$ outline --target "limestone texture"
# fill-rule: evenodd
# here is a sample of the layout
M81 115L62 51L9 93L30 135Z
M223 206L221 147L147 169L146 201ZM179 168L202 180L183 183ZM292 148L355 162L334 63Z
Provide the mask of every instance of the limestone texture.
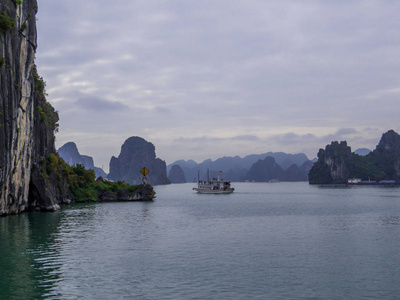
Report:
M61 202L69 202L71 197L68 190L62 190L66 185L65 178L46 176L40 172L41 168L40 164L52 153L56 155L54 143L54 135L57 128L58 115L44 97L44 85L42 80L37 74L34 61L37 44L36 15L38 7L36 0L23 0L20 5L15 1L0 1L0 12L2 19L0 26L0 215L19 213L28 209L57 210Z

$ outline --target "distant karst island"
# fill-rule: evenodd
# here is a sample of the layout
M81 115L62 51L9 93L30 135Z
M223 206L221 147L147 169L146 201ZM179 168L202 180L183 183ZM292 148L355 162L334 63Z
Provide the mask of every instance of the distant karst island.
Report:
M166 162L156 157L155 150L155 146L141 137L133 136L126 140L121 147L121 152L118 157L111 157L110 162L110 171L108 175L100 168L94 166L93 158L87 155L81 155L78 150L77 145L73 142L69 142L65 144L58 149L60 156L70 165L82 165L87 169L91 169L95 172L96 177L100 177L113 181L123 181L129 184L137 185L143 183L143 176L140 172L142 168L146 167L149 171L146 177L148 183L155 185L169 184L171 183L167 176L166 166Z
M309 184L347 184L350 179L355 179L355 182L374 184L393 184L400 181L400 136L394 130L390 130L383 134L379 143L373 151L368 153L365 150L361 152L367 155L360 155L352 152L346 141L339 142L335 141L325 147L325 149L320 149L318 153L318 161L314 164L309 173Z
M111 157L110 162L110 173L106 174L101 168L94 166L92 157L80 154L77 145L73 142L68 142L58 149L60 156L71 166L80 164L86 168L94 170L96 175L112 181L123 181L133 185L142 182L140 171L144 166L150 171L147 177L148 182L153 185L176 183L196 182L199 172L204 180L209 176L214 177L221 175L227 180L234 181L252 181L257 182L280 181L307 181L309 171L313 164L304 153L294 154L288 154L281 152L269 152L262 154L252 154L242 158L238 156L232 157L224 157L214 160L208 159L200 163L190 160L179 160L167 166L164 160L156 157L154 145L140 137L134 136L127 139L121 147L121 152L118 157Z
M200 173L200 180L206 180L207 176L214 177L221 175L226 180L239 182L250 181L258 182L279 181L308 181L308 172L314 163L308 159L306 155L302 153L296 154L289 154L282 152L268 152L263 154L252 154L242 158L238 156L230 157L226 157L219 158L214 161L207 159L201 163L197 163L192 160L179 160L171 164L167 168L171 177L170 178L173 183L178 183L183 181L188 182L197 182L198 173ZM180 177L175 177L178 172ZM224 173L220 174L221 170Z
M225 180L240 182L250 181L255 182L270 182L285 181L290 182L307 181L311 184L341 184L348 183L349 179L356 178L361 181L378 182L384 180L393 180L398 181L400 172L395 168L399 163L399 135L391 129L382 136L380 143L374 151L365 148L361 148L352 153L346 141L338 142L333 142L324 149L319 149L318 158L310 161L304 153L290 154L282 152L267 152L263 154L252 154L242 158L238 156L230 157L224 157L214 160L208 159L200 163L190 160L179 160L166 166L165 161L156 157L154 145L140 137L134 136L127 139L121 147L121 152L119 156L110 158L110 173L106 175L103 170L93 165L93 158L86 155L80 155L75 143L70 142L59 148L60 156L71 165L82 164L88 169L93 169L97 175L112 181L122 181L132 184L138 184L143 180L139 170L146 166L150 171L148 178L149 182L154 185L176 183L196 182L198 179L205 180L209 177L216 177L221 174Z

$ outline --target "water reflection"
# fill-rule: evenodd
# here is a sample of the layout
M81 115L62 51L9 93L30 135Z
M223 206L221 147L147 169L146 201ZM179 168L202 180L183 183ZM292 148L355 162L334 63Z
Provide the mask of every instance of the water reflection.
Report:
M49 262L48 258L57 257L58 253L54 246L54 234L57 230L60 218L60 213L45 213L31 212L15 216L11 216L0 218L0 267L1 271L0 278L0 299L17 299L40 298L52 288L54 282L58 280L59 275L58 271L59 267L58 263L53 264Z

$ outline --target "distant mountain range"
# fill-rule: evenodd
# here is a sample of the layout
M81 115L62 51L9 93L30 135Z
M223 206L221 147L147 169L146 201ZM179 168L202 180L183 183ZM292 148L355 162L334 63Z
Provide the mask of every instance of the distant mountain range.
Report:
M242 158L238 156L220 158L214 161L210 159L198 163L193 160L179 160L166 166L165 162L155 156L155 148L153 144L139 137L132 137L127 139L121 149L121 153L118 158L112 157L110 161L110 174L106 174L101 168L94 166L92 157L80 154L75 143L71 142L67 143L58 149L60 155L69 165L82 164L85 168L94 170L97 177L101 176L113 180L122 180L134 184L141 182L140 169L146 166L150 171L148 177L152 184L161 184L191 182L195 182L199 179L204 180L220 176L226 180L235 181L253 181L257 182L276 181L308 181L308 174L316 160L309 160L304 153L292 154L281 152L271 152L249 155ZM372 151L361 147L354 152L360 155L366 155Z
M200 174L200 180L207 180L207 177L215 177L222 173L223 179L234 181L268 181L273 179L285 181L308 181L308 172L313 163L307 157L304 153L294 154L289 154L281 152L269 152L262 154L254 154L246 156L242 158L238 156L232 157L223 157L214 161L208 159L199 164L192 160L179 160L167 166L168 173L174 165L178 165L182 170L185 176L187 182L194 182L198 180L198 174Z

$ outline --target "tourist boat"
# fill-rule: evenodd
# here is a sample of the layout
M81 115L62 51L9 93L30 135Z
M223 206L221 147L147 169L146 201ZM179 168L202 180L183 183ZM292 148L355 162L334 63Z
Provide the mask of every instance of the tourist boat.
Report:
M198 186L193 188L193 190L197 191L198 193L211 194L228 194L233 192L235 188L231 187L231 183L232 182L221 179L218 176L218 179L213 179L209 181L198 181Z

